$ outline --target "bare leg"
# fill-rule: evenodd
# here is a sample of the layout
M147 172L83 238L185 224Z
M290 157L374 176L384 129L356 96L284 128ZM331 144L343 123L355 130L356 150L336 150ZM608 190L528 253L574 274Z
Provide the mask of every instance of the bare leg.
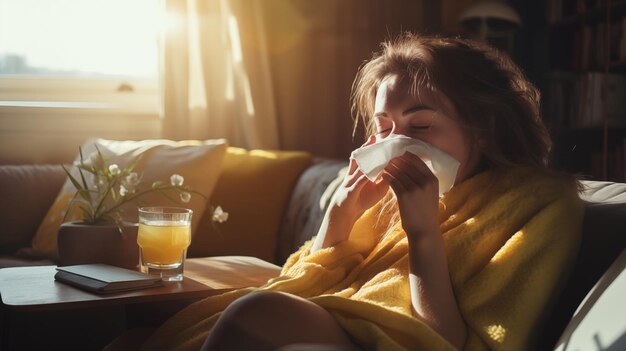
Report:
M358 350L347 335L330 314L323 308L305 299L293 295L280 292L258 292L243 297L235 301L225 310L217 322L203 346L202 351L241 350L275 350L287 345L306 344L315 344L325 349L331 350Z

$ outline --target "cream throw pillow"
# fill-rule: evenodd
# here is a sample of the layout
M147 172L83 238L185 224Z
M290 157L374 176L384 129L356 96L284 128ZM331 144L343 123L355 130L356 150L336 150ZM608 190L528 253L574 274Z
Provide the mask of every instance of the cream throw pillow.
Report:
M165 140L121 141L95 139L87 142L81 147L85 158L96 151L96 145L103 154L108 164L116 163L120 168L124 168L139 156L139 161L133 169L144 176L138 189L146 189L155 181L159 180L168 183L172 174L179 174L184 177L184 184L201 193L209 199L221 170L222 161L227 148L227 142L223 139L200 141L183 141L177 142ZM61 191L34 236L31 249L25 253L32 256L46 257L54 260L57 256L57 234L70 201L77 191L68 178ZM192 223L192 234L198 225L207 205L207 201L196 195L192 197L190 203L175 203L159 193L150 193L140 199L143 203L156 206L174 206L190 208L194 211ZM137 204L129 203L123 207L125 219L131 222L137 222ZM67 220L80 219L80 210L74 210Z

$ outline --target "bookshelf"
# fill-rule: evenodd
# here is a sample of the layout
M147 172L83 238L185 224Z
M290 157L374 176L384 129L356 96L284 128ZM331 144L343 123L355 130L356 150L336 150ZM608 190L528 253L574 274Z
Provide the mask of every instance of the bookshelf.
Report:
M546 18L548 25L548 67L546 93L546 109L547 121L555 140L554 163L560 169L580 174L590 179L625 182L626 171L626 0L551 0L546 3Z

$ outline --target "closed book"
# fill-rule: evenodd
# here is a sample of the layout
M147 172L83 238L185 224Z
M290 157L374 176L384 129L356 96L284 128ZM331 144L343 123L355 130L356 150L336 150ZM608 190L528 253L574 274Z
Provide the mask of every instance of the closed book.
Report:
M83 264L78 265L59 267L56 268L55 280L86 290L97 293L111 293L160 286L162 282L161 278L147 274L114 266L103 264Z

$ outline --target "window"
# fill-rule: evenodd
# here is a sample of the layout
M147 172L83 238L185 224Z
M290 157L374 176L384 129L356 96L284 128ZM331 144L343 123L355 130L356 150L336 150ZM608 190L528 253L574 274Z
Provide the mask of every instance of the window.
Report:
M158 57L157 38L161 16L160 1L153 0L0 0L0 107L24 108L31 107L98 109L117 109L129 111L154 112L158 111Z

